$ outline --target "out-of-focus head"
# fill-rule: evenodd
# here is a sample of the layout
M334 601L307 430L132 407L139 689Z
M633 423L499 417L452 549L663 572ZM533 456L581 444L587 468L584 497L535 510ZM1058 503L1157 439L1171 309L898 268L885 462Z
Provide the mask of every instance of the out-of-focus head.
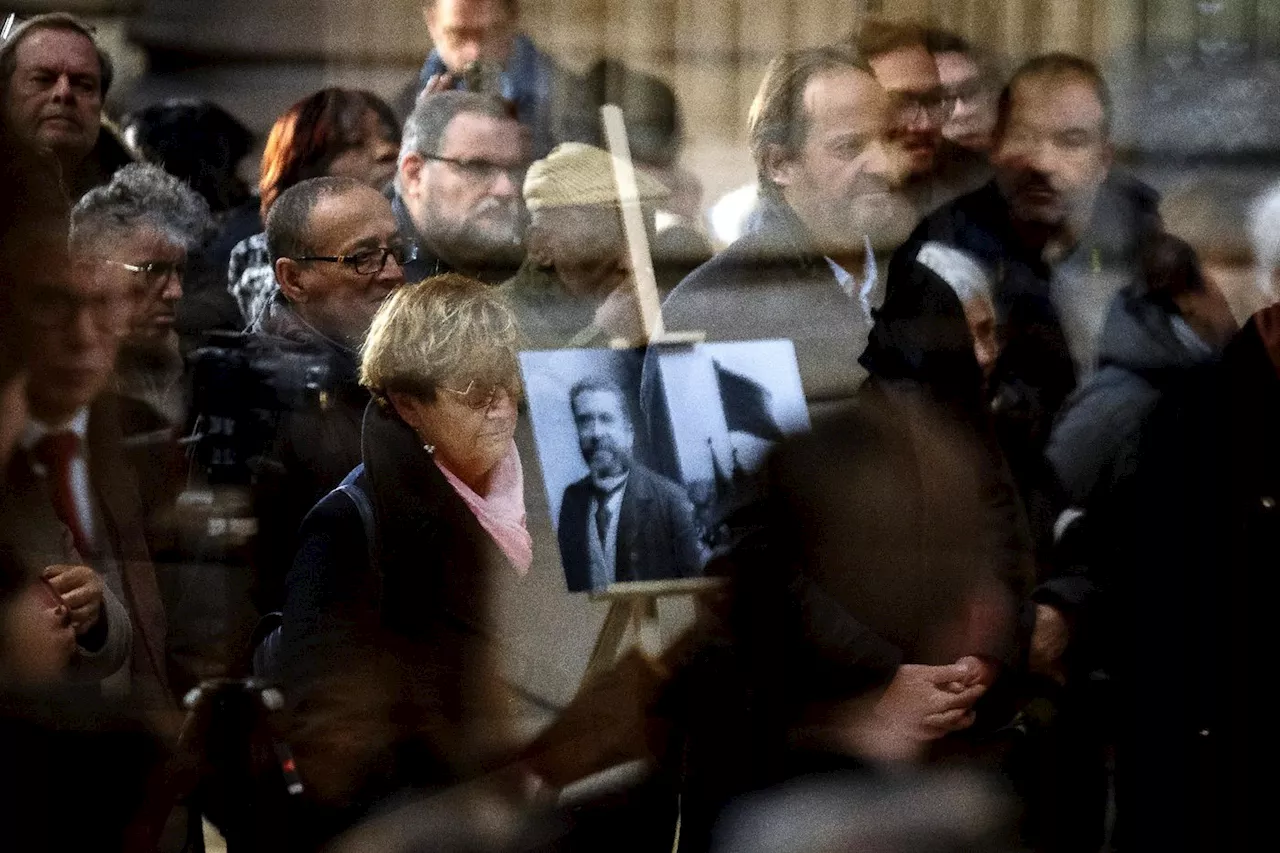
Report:
M752 104L749 121L749 140L759 176L762 196L781 199L793 210L809 233L817 249L836 258L861 253L868 236L876 249L896 247L914 224L914 212L901 190L906 170L900 146L893 141L889 99L866 62L844 48L821 48L786 52L772 61Z
M423 10L424 18L434 47L451 73L461 72L470 62L483 61L505 64L512 51L518 15L518 0L426 0Z
M521 389L517 355L517 323L511 310L490 286L457 274L446 274L401 288L387 300L374 319L362 350L360 381L383 407L394 412L415 430L423 442L433 446L437 460L470 486L481 482L508 451L514 434Z
M1249 230L1256 266L1257 287L1248 300L1242 300L1236 311L1237 320L1242 324L1257 311L1280 302L1280 184L1275 184L1264 191L1254 200L1249 211Z
M69 203L61 183L57 166L51 157L26 149L0 122L0 197L6 201L0 205L0 485L9 455L27 419L26 374L41 336L33 314L32 291L65 278L67 267L66 239Z
M627 280L631 273L631 262L623 225L619 195L613 172L612 157L602 149L580 143L564 143L530 167L522 192L531 218L526 240L530 257L541 266L554 269L568 292L575 296L602 298ZM647 222L652 230L653 206L670 194L660 182L644 173L636 172L638 193Z
M1082 227L1089 221L1098 190L1105 180L1114 155L1110 140L1111 100L1104 78L1093 63L1072 55L1056 53L1033 58L1016 70L1000 96L992 161L998 182L1017 220L1051 228Z
M526 129L516 120L509 105L494 96L448 90L422 97L407 120L400 153L397 189L422 243L456 269L474 269L518 263L521 250L524 212L520 193L529 161L529 141Z
M1193 247L1169 233L1159 232L1146 237L1139 253L1141 278L1133 289L1133 293L1163 308L1170 314L1181 318L1203 343L1214 349L1223 348L1238 329L1225 293L1215 282L1207 277Z
M576 383L570 391L570 403L579 441L580 450L594 480L605 480L627 473L631 467L635 433L626 395L621 386L608 380L591 378Z
M187 254L202 244L213 226L208 204L187 185L154 165L132 164L117 171L108 184L89 191L74 207L71 217L70 247L75 263L93 269L97 276L116 280L113 287L129 294L132 308L125 345L146 349L176 345L175 323L177 302L182 296Z
M1259 266L1255 263L1254 248L1250 233L1249 200L1256 191L1256 187L1206 177L1195 179L1165 195L1159 208L1167 231L1190 246L1199 262L1199 269L1208 288L1219 293L1230 307L1235 326L1240 327L1259 306ZM1262 276L1265 285L1269 276Z
M927 46L935 61L942 86L954 107L942 130L943 137L955 144L975 152L986 153L991 149L993 132L996 122L999 87L992 61L966 40L948 31L932 29L926 32Z
M1000 351L997 321L991 293L991 282L987 271L968 253L955 247L931 240L923 245L915 258L940 277L953 289L961 303L973 341L975 357L985 377L991 375Z
M254 144L254 134L231 114L212 102L198 99L169 99L125 114L119 123L125 143L142 159L159 166L187 183L206 200L214 212L224 211L243 203L248 197L248 190L236 172L239 162L248 155Z
M399 124L389 106L370 92L328 87L293 105L276 121L269 134L261 161L259 184L263 220L279 195L288 188L304 180L325 176L348 177L380 190L393 179L400 136Z
M401 239L390 204L377 190L353 178L324 177L309 179L289 188L277 198L266 219L266 235L269 254L281 293L301 317L324 334L350 347L361 342L373 317L389 293L404 283L403 265L409 255Z
M113 78L113 67L109 55L96 43L93 28L67 13L51 13L34 17L15 28L0 50L0 89L4 120L13 134L27 144L52 153L62 165L65 173L80 163L93 149L100 133L102 104Z
M903 148L912 178L925 177L935 168L944 126L951 114L953 103L941 82L937 65L929 51L924 30L912 25L874 19L867 22L853 39L855 49L870 65L876 78L889 95L891 137Z
M77 262L69 266L69 272L27 286L24 296L28 306L31 341L28 366L28 400L32 416L51 425L61 425L94 400L108 386L120 343L129 328L133 310L132 294L118 276L102 274L100 263Z

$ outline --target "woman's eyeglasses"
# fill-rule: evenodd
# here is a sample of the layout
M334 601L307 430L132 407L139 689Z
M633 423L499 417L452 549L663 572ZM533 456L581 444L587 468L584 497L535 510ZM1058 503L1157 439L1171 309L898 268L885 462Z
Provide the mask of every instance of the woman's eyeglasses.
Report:
M514 399L518 397L518 392L504 385L496 385L482 384L472 380L465 389L456 389L445 386L437 386L440 390L445 391L455 396L465 406L475 411L489 412L497 401L499 391L504 391Z

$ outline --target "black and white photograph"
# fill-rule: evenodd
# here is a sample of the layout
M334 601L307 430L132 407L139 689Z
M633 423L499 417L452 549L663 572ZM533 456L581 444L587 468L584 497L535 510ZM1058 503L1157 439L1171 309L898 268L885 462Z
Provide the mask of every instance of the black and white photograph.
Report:
M670 580L700 576L705 563L729 544L728 517L759 497L758 472L771 447L786 436L809 428L793 347L787 340L653 348L647 358L644 350L566 350L522 353L521 363L538 452L569 591L594 591L629 582Z

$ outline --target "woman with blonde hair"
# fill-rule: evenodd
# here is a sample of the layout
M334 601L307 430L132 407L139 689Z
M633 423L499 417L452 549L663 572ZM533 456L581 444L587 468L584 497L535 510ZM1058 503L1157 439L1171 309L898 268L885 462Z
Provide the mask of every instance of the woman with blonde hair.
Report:
M497 572L527 572L533 555L525 523L522 468L514 440L520 390L514 316L489 286L452 273L400 288L385 301L373 321L362 352L361 381L374 395L363 422L362 464L312 510L300 529L301 546L287 581L279 662L298 720L290 740L316 813L308 823L322 836L342 828L393 792L442 786L484 773L507 759L512 742L499 699L497 668L490 643L489 587Z

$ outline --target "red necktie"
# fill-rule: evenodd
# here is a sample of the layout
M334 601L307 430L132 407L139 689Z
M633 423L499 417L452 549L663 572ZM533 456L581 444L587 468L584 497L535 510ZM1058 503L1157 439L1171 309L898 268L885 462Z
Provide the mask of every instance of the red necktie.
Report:
M75 547L81 557L87 559L92 553L78 513L71 481L71 465L79 452L80 438L73 432L48 433L37 443L33 450L36 459L45 466L54 510L57 516L71 532Z

